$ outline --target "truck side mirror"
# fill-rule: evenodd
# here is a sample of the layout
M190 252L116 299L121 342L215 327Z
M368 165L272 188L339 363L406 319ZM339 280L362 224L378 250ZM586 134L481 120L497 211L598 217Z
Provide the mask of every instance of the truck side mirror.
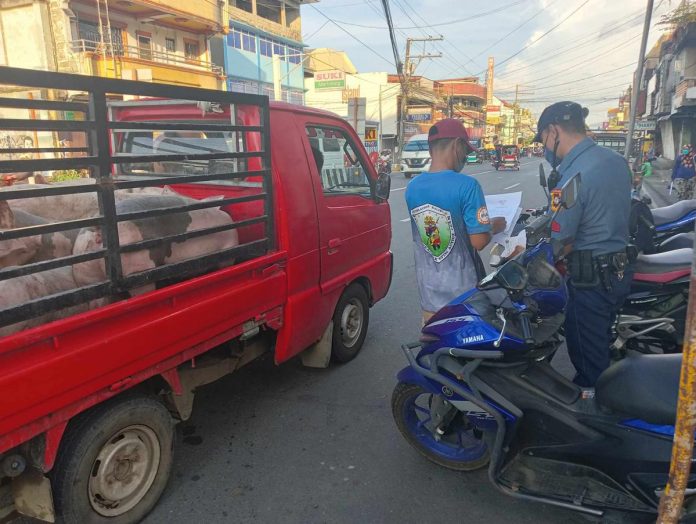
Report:
M539 164L539 182L541 187L546 188L547 188L547 181L545 172L543 164Z
M391 183L391 178L389 174L383 173L378 176L376 184L375 191L375 198L378 203L385 202L387 201L390 195Z

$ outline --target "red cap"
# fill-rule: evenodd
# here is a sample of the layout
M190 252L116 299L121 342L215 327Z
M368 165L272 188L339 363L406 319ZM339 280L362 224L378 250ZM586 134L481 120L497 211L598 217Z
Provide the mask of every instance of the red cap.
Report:
M440 121L434 124L430 129L428 133L428 139L429 143L440 139L451 138L460 138L464 140L472 151L478 151L478 149L471 144L467 133L461 121L456 119L448 118Z

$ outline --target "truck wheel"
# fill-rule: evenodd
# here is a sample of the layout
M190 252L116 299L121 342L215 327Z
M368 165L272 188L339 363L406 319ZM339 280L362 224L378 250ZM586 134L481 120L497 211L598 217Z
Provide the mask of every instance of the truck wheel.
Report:
M133 396L109 402L77 418L65 434L52 475L53 494L58 521L66 523L115 524L127 524L139 522L150 512L164 491L172 466L174 435L172 418L166 408L154 398L142 396Z
M369 307L367 294L363 286L356 284L352 284L345 290L338 303L333 318L334 326L332 340L332 359L343 364L355 358L362 347L367 332L369 321Z

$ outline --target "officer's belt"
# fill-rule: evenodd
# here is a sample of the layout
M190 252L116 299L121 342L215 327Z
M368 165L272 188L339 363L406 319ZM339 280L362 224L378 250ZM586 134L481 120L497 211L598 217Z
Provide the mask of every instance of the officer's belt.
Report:
M592 250L577 250L571 252L568 256L568 271L573 285L577 288L593 288L597 286L601 283L606 291L611 291L611 276L617 276L621 279L629 264L629 256L626 250L613 253L598 255L593 255Z

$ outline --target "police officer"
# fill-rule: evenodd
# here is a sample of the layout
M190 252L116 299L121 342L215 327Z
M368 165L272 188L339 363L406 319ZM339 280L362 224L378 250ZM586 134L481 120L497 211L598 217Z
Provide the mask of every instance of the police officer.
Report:
M569 297L565 325L565 336L570 358L576 370L575 383L583 387L593 387L601 373L610 365L611 328L617 313L629 291L631 278L626 251L629 239L629 222L632 175L627 163L623 157L610 149L599 146L586 136L585 118L588 110L573 102L560 102L547 107L540 116L535 141L544 144L546 158L554 169L549 179L550 185L557 179L557 187L561 187L572 175L581 174L577 205L559 213L552 226L552 237L563 242L569 270Z

